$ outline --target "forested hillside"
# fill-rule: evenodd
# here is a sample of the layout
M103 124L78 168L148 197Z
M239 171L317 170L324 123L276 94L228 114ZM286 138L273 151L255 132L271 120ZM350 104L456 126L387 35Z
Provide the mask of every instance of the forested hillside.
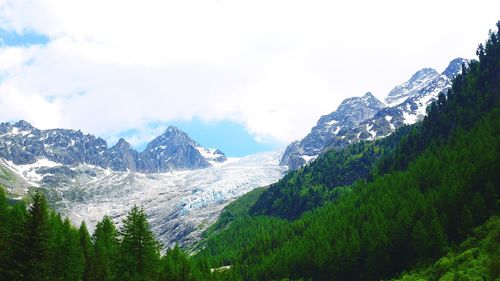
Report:
M294 279L333 280L377 280L392 277L405 270L432 262L470 236L473 227L481 224L490 216L499 212L498 191L500 159L500 44L497 32L492 32L486 44L481 44L477 52L479 59L462 68L462 73L455 78L452 89L429 108L427 117L422 122L399 131L400 139L394 147L375 144L358 144L341 151L328 153L309 166L289 175L265 192L251 209L253 214L275 215L287 218L295 218L305 211L301 217L291 222L275 217L245 215L235 219L226 230L207 238L204 249L197 256L207 258L217 266L233 265L218 277L230 280L271 280ZM345 173L330 175L327 171L338 172L357 162L366 165L358 180L351 178L354 183L336 192L336 187L350 182L343 182ZM494 279L498 271L495 267L485 269L484 274ZM340 161L330 163L328 158ZM325 203L324 207L314 208ZM363 161L357 159L375 159Z
M320 206L327 202L338 199L346 190L350 190L349 186L357 180L367 180L373 178L372 171L375 163L385 155L390 153L404 136L408 134L411 126L404 126L386 138L373 142L362 141L351 145L341 150L332 150L322 155L315 161L296 171L290 172L281 180L271 185L267 191L262 194L251 210L252 215L269 215L292 219L296 219L304 212Z
M463 64L462 71L453 81L452 89L446 94L441 93L437 102L431 104L426 117L423 122L410 126L404 126L386 138L375 142L360 142L338 151L332 150L322 155L314 162L297 171L289 173L285 178L274 184L259 198L252 210L252 214L272 215L287 218L296 218L306 211L322 205L326 201L335 200L343 192L336 187L352 184L355 180L372 180L377 175L406 169L409 162L413 160L430 146L441 143L451 137L456 131L470 129L483 115L497 105L498 97L498 73L494 73L498 66L498 61L494 59L498 52L493 45L498 44L495 33L492 33L486 45L481 44L477 51L481 64L477 61L473 61L467 66Z
M498 216L494 216L483 225L475 229L472 236L468 238L457 248L448 252L445 256L441 258L433 264L426 268L422 268L409 273L405 273L393 280L404 281L433 280L498 280L500 273L500 249L499 245L500 237L500 220Z

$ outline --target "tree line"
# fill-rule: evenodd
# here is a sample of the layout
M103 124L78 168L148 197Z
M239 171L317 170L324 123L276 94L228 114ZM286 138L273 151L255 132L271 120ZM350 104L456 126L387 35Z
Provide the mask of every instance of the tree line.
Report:
M136 206L132 208L118 230L110 217L106 216L97 224L92 235L90 235L84 222L78 228L74 227L67 218L63 219L58 213L50 210L44 195L38 191L33 194L29 203L19 202L12 205L8 203L4 190L0 186L0 280L13 281L65 281L80 280L87 281L142 280L146 281L161 280L203 280L203 272L194 272L193 268L203 268L202 266L192 265L187 255L177 246L160 256L160 246L149 227L145 212ZM204 274L209 274L209 268L205 266Z

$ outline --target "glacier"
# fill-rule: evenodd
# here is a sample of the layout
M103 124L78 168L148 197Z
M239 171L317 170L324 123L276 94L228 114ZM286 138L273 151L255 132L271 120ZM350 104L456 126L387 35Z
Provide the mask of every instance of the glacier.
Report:
M42 164L49 163L46 159L39 159L35 165L15 165L11 162L3 161L3 165L24 180L44 189L51 205L63 216L68 217L74 225L79 225L83 220L91 232L104 215L110 216L118 226L131 208L135 205L143 208L146 213L151 227L157 238L165 249L178 244L184 247L190 247L200 239L203 231L215 221L224 207L240 196L258 187L266 186L279 180L285 173L288 168L278 165L283 151L274 151L255 154L239 158L229 158L225 161L207 168L195 170L173 171L162 173L141 173L129 171L115 171L92 165L64 166L71 169L73 177L68 177L67 171L62 175L53 174L58 184L44 185L36 169L48 169ZM50 162L50 169L58 168Z

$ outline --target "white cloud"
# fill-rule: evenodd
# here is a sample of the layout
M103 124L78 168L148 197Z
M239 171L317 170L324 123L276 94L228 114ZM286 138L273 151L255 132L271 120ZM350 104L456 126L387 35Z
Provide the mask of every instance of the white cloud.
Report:
M14 87L4 84L0 85L0 108L2 109L0 112L0 119L5 120L11 120L26 119L32 121L33 125L37 126L44 127L48 124L56 124L60 123L62 117L57 106L48 102L42 97L35 93L29 93L25 92L21 93Z
M0 47L0 116L1 120L26 119L41 127L63 127L76 128L103 136L111 136L128 129L138 129L140 133L133 141L138 144L154 134L148 122L196 118L209 121L229 119L243 123L258 140L287 142L305 135L321 115L331 112L345 98L371 91L381 98L395 85L404 81L417 69L428 66L443 69L450 60L457 56L472 57L478 44L486 38L488 28L493 28L500 9L499 1L476 1L473 5L454 1L420 1L409 5L404 1L351 1L339 3L331 1L158 1L20 0L10 1L0 0L0 28L19 32L33 31L47 35L51 40L44 46Z

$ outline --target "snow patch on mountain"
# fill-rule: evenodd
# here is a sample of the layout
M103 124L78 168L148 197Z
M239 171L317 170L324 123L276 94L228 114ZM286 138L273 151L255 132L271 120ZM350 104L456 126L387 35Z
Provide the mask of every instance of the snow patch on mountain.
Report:
M15 165L12 161L4 160L3 161L11 170L21 176L29 182L34 186L40 186L37 182L42 180L43 176L37 173L38 169L46 167L49 168L59 166L61 165L59 164L44 158L40 158L35 163L23 165Z
M329 149L340 149L351 143L363 140L373 140L390 135L393 131L402 126L413 124L423 119L426 114L426 108L437 99L440 93L446 93L451 86L451 81L461 70L466 60L458 58L451 61L447 68L441 74L431 68L424 68L413 74L409 80L393 88L385 98L385 104L376 99L370 92L361 97L357 97L345 99L335 112L322 116L309 134L302 139L294 142L287 147L281 161L281 165L286 165L292 170L297 169L307 162L304 157L308 155L318 155Z

